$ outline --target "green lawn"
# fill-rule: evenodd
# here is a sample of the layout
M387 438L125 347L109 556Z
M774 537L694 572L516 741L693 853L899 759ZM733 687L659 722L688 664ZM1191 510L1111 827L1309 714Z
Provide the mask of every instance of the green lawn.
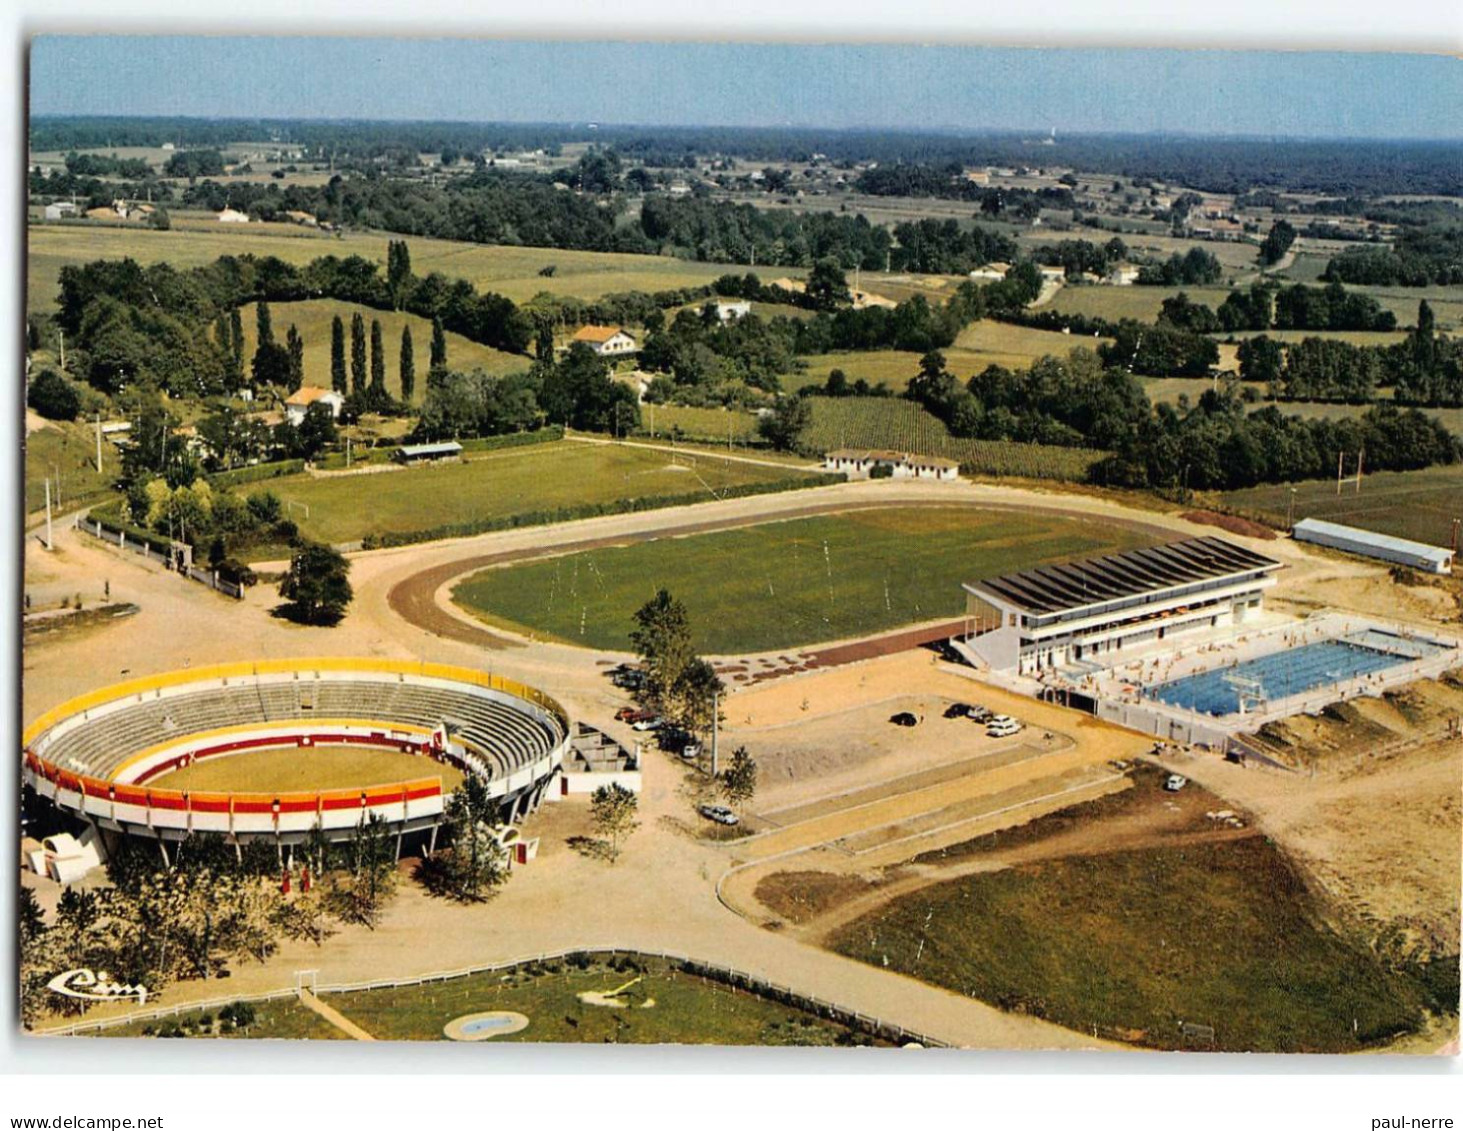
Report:
M256 1019L249 1028L224 1031L217 1021L217 1011L192 1010L144 1022L135 1022L87 1035L110 1038L117 1037L135 1038L161 1035L205 1039L298 1039L331 1040L347 1039L345 1034L293 997L251 1003Z
M25 507L28 514L44 511L46 490L45 481L51 478L53 514L105 499L111 492L111 486L121 471L118 449L105 439L102 445L102 472L98 475L95 464L96 449L94 429L80 423L54 423L28 434L25 441Z
M1100 317L1115 321L1126 317L1148 322L1155 321L1164 300L1183 291L1193 301L1217 309L1229 292L1226 287L1197 287L1117 286L1095 285L1091 286L1064 286L1045 308L1061 313Z
M299 266L323 255L360 255L385 266L387 241L400 237L385 233L353 233L339 236L286 224L231 225L200 218L198 223L180 223L166 233L138 227L77 224L30 225L27 234L27 309L52 310L61 266L105 258L131 257L144 265L166 261L181 269L201 265L227 254L271 255ZM407 236L414 272L420 276L438 270L451 279L464 278L480 290L496 291L520 303L542 291L594 300L611 292L659 290L707 284L726 273L740 271L737 265L692 262L669 257L486 245ZM779 269L779 275L801 276L800 269ZM540 269L554 266L552 277L539 276Z
M399 312L383 311L336 300L324 299L270 304L271 321L276 339L283 342L290 324L294 324L304 340L305 384L329 388L331 383L330 360L332 321L338 314L344 323L347 365L349 371L351 315L359 312L365 323L368 345L372 319L382 322L387 388L393 397L400 397L400 351L402 328L411 326L416 376L414 402L419 404L425 395L432 329L430 320ZM530 359L498 351L453 333L447 333L448 362L451 369L464 372L477 369L496 374L528 370ZM246 360L253 357L257 339L257 321L253 303L241 310Z
M757 437L758 416L745 411L670 405L647 405L641 408L641 433L648 438L663 440L675 434L709 440L730 440L733 444L746 442Z
M1044 516L1035 519L1016 514L959 507L884 508L770 523L747 528L605 549L479 572L456 586L453 598L466 609L493 622L588 647L626 650L634 611L663 586L686 603L698 650L717 655L762 651L858 636L939 617L957 616L965 609L961 581L1044 563L1149 544L1151 539L1122 527Z
M588 959L585 970L566 960L520 967L508 973L492 972L424 986L327 995L324 1000L380 1040L444 1040L443 1027L464 1014L497 1010L519 1012L530 1018L527 1029L489 1041L647 1044L812 1045L874 1044L873 1039L803 1011L678 970L663 959L618 959L614 965L599 959ZM575 994L585 991L610 992L639 977L627 993L625 1009L581 1003Z
M1335 480L1316 480L1295 484L1294 519L1313 517L1441 546L1450 545L1454 518L1463 518L1463 464L1405 472L1383 472L1364 475L1359 493L1354 478L1344 483L1338 495ZM1217 497L1224 508L1258 516L1278 526L1285 526L1290 505L1291 485L1280 484L1223 493Z
M1384 969L1368 950L1337 935L1312 914L1308 893L1276 849L1259 835L1242 840L1051 860L948 881L896 901L838 930L830 945L840 953L1010 1009L1032 1012L1076 1030L1161 1048L1181 1048L1180 1021L1213 1026L1217 1048L1225 1051L1352 1052L1410 1030L1422 1019L1419 986Z
M357 541L371 534L414 532L571 507L668 496L695 495L710 502L724 488L774 481L798 475L799 471L721 459L713 456L564 441L474 455L458 463L326 478L289 477L262 484L287 502L290 515L308 537L336 543ZM827 479L808 473L809 484Z

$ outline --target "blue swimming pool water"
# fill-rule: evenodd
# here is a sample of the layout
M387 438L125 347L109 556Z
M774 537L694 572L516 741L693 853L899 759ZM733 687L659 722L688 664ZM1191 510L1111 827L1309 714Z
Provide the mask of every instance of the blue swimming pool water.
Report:
M1370 630L1354 638L1323 640L1248 660L1238 664L1191 675L1149 688L1145 694L1171 705L1218 717L1239 712L1239 691L1227 681L1233 676L1259 681L1265 699L1270 702L1388 668L1437 652L1437 646L1424 641L1407 640Z
M494 1030L508 1027L513 1024L514 1019L506 1016L492 1016L474 1020L464 1024L460 1030L465 1034L473 1034L487 1030Z

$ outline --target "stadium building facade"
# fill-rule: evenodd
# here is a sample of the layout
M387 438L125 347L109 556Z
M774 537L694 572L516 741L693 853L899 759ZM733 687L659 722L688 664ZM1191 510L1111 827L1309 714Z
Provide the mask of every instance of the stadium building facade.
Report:
M1202 537L983 579L963 584L967 597L965 633L953 643L972 661L996 671L1033 676L1052 670L1105 667L1121 660L1123 650L1166 639L1174 634L1232 626L1256 614L1282 563L1220 538Z

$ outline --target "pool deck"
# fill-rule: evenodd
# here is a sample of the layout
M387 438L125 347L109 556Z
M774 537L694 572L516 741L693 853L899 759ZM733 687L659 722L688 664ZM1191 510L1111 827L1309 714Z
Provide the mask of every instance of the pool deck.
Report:
M1118 667L1054 674L1041 681L1025 680L1027 693L1039 695L1052 689L1067 689L1095 697L1098 716L1169 741L1225 747L1233 737L1256 730L1266 723L1302 713L1316 713L1330 703L1380 693L1463 665L1463 640L1432 629L1423 629L1351 613L1321 612L1301 620L1270 613L1220 634L1212 633L1148 647ZM1351 678L1317 685L1297 694L1263 701L1244 710L1217 716L1167 703L1152 696L1152 688L1195 675L1220 670L1315 643L1353 638L1370 632L1396 638L1400 650L1413 641L1430 654L1410 659L1399 654L1398 663Z

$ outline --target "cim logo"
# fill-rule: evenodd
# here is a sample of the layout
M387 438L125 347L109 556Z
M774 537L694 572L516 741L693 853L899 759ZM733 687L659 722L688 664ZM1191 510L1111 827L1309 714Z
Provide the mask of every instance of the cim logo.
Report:
M136 997L139 1003L145 1005L148 991L144 985L126 985L112 981L109 974L104 971L97 973L85 968L71 970L57 975L48 982L48 988L55 993L75 999L91 1001L110 1001L128 997Z

